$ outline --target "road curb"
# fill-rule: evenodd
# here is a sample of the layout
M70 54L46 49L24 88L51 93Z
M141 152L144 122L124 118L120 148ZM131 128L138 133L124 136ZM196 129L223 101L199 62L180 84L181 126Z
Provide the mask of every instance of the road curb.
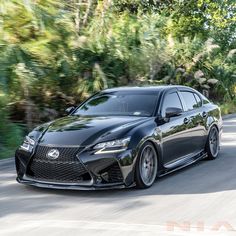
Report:
M7 158L2 160L0 160L0 164L8 164L14 161L14 159L12 156L11 158Z
M232 114L230 114L222 116L222 119L225 120L233 118L236 118L236 113Z

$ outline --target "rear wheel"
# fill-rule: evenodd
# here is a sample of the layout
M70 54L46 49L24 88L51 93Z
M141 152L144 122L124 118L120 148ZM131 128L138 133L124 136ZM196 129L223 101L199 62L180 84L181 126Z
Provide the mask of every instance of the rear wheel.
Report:
M147 188L153 185L154 182L156 178L157 172L158 163L156 150L155 149L152 143L148 142L147 142L141 147L136 164L136 169L135 173L136 181L136 186L139 188Z
M210 131L208 137L206 146L206 150L208 157L208 159L212 160L216 159L219 153L219 133L218 129L214 126L213 126Z

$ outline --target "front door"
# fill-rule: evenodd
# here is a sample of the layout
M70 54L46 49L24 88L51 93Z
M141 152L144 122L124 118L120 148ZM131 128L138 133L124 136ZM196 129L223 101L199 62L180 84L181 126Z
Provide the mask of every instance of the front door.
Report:
M184 108L182 104L179 96L176 90L175 90L165 94L161 109L161 113L162 117L165 117L165 113L167 108L170 107L176 107L182 109L183 112L180 116L176 117L172 117L169 121L165 123L160 127L162 132L162 143L163 157L163 161L164 165L169 164L170 164L176 160L186 155L187 153L185 149L187 138L188 133L186 129L186 125L184 122L185 117L184 112Z

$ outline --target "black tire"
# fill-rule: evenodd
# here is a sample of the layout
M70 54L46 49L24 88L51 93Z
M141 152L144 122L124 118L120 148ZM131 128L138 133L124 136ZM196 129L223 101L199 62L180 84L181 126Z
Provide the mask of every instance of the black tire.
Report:
M158 160L156 151L152 143L150 142L145 142L140 149L136 163L135 175L136 187L140 189L148 188L152 186L155 181L157 175L158 165Z
M208 136L206 146L207 159L209 160L213 160L217 158L219 153L219 132L216 126L213 126L210 130Z

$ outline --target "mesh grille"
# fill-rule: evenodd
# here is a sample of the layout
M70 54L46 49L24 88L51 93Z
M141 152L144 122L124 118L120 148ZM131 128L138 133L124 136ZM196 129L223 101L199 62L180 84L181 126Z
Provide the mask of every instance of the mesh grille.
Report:
M83 181L83 175L87 173L87 171L83 165L75 155L83 149L75 147L71 148L58 147L38 146L35 154L32 159L27 172L27 175L31 177L39 180L43 180L53 182L79 182ZM60 153L59 157L55 160L51 160L47 157L47 153L53 149L57 149Z

